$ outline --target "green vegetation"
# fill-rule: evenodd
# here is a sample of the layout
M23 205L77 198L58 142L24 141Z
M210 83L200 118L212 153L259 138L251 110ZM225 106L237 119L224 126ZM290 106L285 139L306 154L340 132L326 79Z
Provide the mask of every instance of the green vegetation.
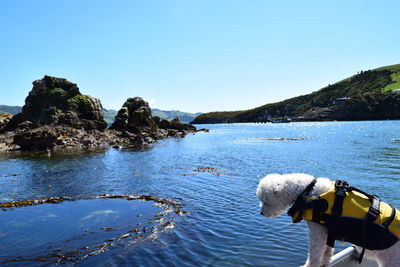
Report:
M78 94L69 100L70 105L74 108L72 109L78 110L82 112L86 111L91 109L91 101L89 97L89 96L84 95L80 94Z
M49 97L52 102L58 103L62 103L64 106L66 101L67 96L67 92L64 90L60 88L54 88L49 91Z
M385 87L382 91L384 92L400 89L400 64L396 64L398 65L395 65L384 67L385 68L391 71L392 71L391 77L393 81L394 82L390 84Z
M265 121L272 118L288 116L291 117L298 117L313 109L331 107L336 99L345 97L349 98L360 97L371 94L385 92L400 88L399 84L400 76L400 64L379 68L374 70L362 71L359 73L334 84L330 85L310 94L296 97L279 102L265 105L252 109L244 111L222 112L215 112L203 114L195 118L192 123L215 123L238 122L250 122Z

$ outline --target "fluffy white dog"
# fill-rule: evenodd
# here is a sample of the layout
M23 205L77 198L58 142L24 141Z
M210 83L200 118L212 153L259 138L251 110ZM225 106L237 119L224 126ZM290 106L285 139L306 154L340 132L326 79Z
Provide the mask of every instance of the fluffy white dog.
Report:
M289 206L293 205L296 200L315 179L313 176L300 173L292 174L270 174L260 180L256 193L260 201L261 211L261 215L268 217L275 217L283 213ZM333 248L327 245L328 229L324 226L308 220L306 221L309 231L309 251L307 260L304 266L314 267L327 266L333 253ZM379 266L384 267L389 267L400 266L400 242L396 242L391 247L381 250L365 250L365 256L378 262ZM328 178L317 178L315 183L311 190L307 193L307 196L317 196L332 189L334 185Z

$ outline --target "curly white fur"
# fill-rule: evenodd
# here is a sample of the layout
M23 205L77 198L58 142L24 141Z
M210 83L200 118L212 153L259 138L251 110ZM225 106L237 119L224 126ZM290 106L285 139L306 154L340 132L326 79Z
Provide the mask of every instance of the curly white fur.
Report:
M268 217L275 217L283 213L289 206L293 204L296 199L313 180L313 176L301 173L294 173L292 174L270 174L260 180L256 193L260 201L261 215ZM309 232L309 251L307 260L304 267L316 267L327 266L333 253L333 249L326 245L327 235L327 228L311 221L307 221ZM400 266L400 241L389 248L384 250L373 250L375 251L366 250L365 256L378 262L380 267L387 267ZM317 181L309 195L319 195L330 190L333 186L331 181L327 178L317 178Z

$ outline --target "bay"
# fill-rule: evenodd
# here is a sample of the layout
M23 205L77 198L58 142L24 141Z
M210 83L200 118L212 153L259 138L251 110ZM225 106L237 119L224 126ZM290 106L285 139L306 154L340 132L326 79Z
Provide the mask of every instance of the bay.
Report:
M283 215L272 220L259 215L259 204L255 192L259 179L270 173L285 173L300 172L322 177L345 180L365 191L379 195L385 201L400 208L400 197L398 193L400 174L400 121L370 121L366 122L314 122L275 124L236 124L200 125L210 129L209 133L201 132L178 139L169 139L161 141L145 151L134 151L113 149L91 152L50 154L46 153L4 154L0 156L0 202L18 201L59 196L78 198L87 198L103 194L151 195L179 202L187 213L172 218L174 227L157 235L137 243L122 243L104 252L83 259L75 263L79 266L287 266L298 266L305 262L307 254L307 233L304 223L293 224L290 217ZM11 212L16 212L20 221L29 220L35 207L28 207L32 210L24 216L22 208L0 212L0 220L10 220ZM37 233L39 225L33 223L17 229ZM21 246L20 242L12 242L6 238L0 238L0 248L9 245ZM0 224L0 236L9 234L7 224ZM24 262L24 265L37 265L37 262ZM24 234L16 232L15 239ZM44 254L36 249L31 253ZM65 215L65 224L70 219ZM121 210L126 204L118 205ZM59 247L63 243L57 240Z

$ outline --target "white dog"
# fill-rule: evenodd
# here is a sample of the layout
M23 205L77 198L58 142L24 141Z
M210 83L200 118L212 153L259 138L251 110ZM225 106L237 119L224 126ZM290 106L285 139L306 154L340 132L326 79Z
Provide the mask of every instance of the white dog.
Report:
M332 190L335 186L333 182L327 178L316 178L307 174L295 173L282 175L278 174L270 174L260 180L257 190L257 195L260 201L261 211L261 215L268 217L275 217L283 213L289 207L295 203L300 195L306 196L310 199L315 199L320 195L328 191ZM328 266L331 257L333 253L333 248L327 245L328 233L328 228L325 226L310 220L306 220L309 230L309 251L307 260L304 266L317 267L324 266ZM390 247L380 250L365 250L365 256L378 262L379 266L384 267L389 267L400 266L400 242L395 242ZM358 252L362 247L357 247ZM392 215L397 213L393 211Z

